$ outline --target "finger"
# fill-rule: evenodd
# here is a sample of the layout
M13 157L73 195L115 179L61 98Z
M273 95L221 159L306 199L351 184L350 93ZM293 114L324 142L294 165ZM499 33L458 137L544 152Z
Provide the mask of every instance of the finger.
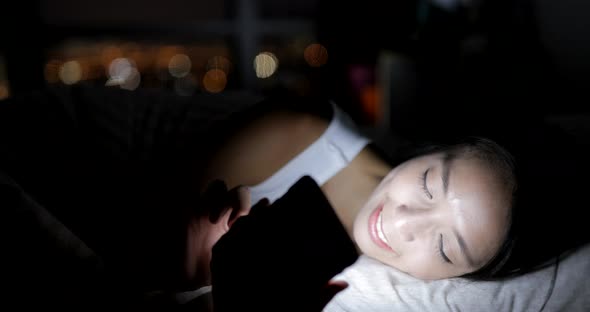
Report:
M228 226L232 227L231 226L235 220L240 217L246 215L250 212L251 206L251 201L250 192L248 188L243 186L239 186L231 190L229 196L230 201L230 205L233 209L228 222Z
M348 283L344 281L329 281L322 290L320 297L320 310L324 310L323 309L332 299L336 294L348 287Z
M349 286L349 284L345 281L329 281L326 285L326 287L330 289L337 290L336 292L343 290Z
M228 229L233 226L236 222L240 221L240 216L244 216L247 215L251 216L254 212L257 216L264 209L269 206L270 201L266 198L263 198L254 205L246 209L246 213L241 213L243 214L238 213L237 216L233 218L229 217L227 219Z

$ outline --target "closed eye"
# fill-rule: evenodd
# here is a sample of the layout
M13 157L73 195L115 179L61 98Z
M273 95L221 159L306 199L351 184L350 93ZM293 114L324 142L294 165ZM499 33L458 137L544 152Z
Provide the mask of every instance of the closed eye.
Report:
M439 244L439 250L438 248L441 258L442 256L443 261L447 262L448 263L453 264L453 263L447 256L444 251L443 238L442 234L440 234Z
M427 179L428 173L430 169L428 169L422 174L421 179L421 186L424 192L429 199L432 199L433 197L428 188L427 183Z

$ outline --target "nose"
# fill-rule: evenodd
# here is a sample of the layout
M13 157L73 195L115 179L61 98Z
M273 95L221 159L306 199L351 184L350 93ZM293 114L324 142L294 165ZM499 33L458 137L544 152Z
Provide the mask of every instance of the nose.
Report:
M394 229L398 232L398 236L404 241L409 242L413 241L427 231L433 224L433 214L431 210L426 209L410 208L405 205L400 205L397 210L397 216L398 215L393 224Z

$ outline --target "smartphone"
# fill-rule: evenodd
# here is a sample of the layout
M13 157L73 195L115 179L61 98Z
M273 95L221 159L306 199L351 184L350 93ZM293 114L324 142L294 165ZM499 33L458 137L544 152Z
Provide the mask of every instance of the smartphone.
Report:
M253 309L286 309L309 310L316 306L322 291L330 279L355 262L358 256L355 246L321 189L311 177L305 176L292 186L286 194L271 205L263 208L257 207L248 215L237 220L228 233L214 246L211 266L212 270L212 291L214 311L241 311Z

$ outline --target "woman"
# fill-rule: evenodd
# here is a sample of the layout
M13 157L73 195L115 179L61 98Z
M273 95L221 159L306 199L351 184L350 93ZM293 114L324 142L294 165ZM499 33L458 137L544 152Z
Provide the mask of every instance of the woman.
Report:
M393 150L393 157L388 157L359 133L345 115L334 106L315 102L307 112L302 107L307 100L299 102L286 99L272 99L260 105L267 105L266 113L240 127L213 153L206 178L226 180L230 187L248 184L254 204L260 198L278 199L303 175L311 175L320 186L348 233L362 253L419 279L440 279L461 276L477 279L497 278L529 271L555 259L563 252L588 241L588 232L578 225L579 219L570 219L571 213L557 214L551 207L561 202L563 211L574 207L576 191L585 185L574 180L588 172L582 152L573 153L576 143L554 129L541 133L538 127L523 130L524 135L519 135L505 123L499 134L510 133L513 137L503 140L520 161L516 167L514 158L508 151L493 141L475 137L441 145L431 145L404 155L401 148ZM268 109L279 102L290 109ZM546 178L560 179L560 184L550 183ZM333 117L323 109L334 108ZM560 231L545 231L550 225Z
M180 289L208 285L210 281L208 262L211 248L237 217L248 212L248 193L235 187L248 184L256 192L291 163L306 155L306 150L316 142L325 143L327 156L321 166L322 178L317 180L342 223L361 251L385 263L420 278L433 279L480 273L486 275L501 266L512 245L512 224L520 224L522 213L512 209L516 181L510 158L502 148L488 140L470 141L424 152L413 158L391 153L407 162L391 161L350 128L349 122L326 101L296 98L270 99L251 109L242 111L229 118L218 105L223 99L207 96L183 99L152 92L127 92L120 90L75 86L68 88L56 88L3 103L0 137L3 151L0 160L5 171L102 256L122 289ZM223 179L239 200L227 201L223 187L216 205L204 204L196 195L213 179ZM295 166L295 176L277 186L284 192L253 194L253 203L268 194L280 196L302 175L309 172ZM526 187L519 188L534 194L535 179L526 179ZM538 247L534 240L545 232L531 231L531 246ZM535 248L546 252L542 256L555 255L553 248ZM545 183L553 188L571 184ZM562 248L570 247L584 239L580 235L578 240ZM554 196L563 202L572 198Z
M401 148L393 151L399 160L392 161L356 129L351 120L336 106L327 102L293 99L270 99L260 104L264 113L245 118L240 116L238 120L248 120L230 131L213 152L206 165L207 171L199 185L218 179L226 182L228 187L248 186L253 204L266 197L272 203L283 196L304 175L310 175L319 186L360 252L420 279L440 279L465 275L487 277L497 273L504 263L511 250L513 238L510 234L513 198L517 186L512 157L501 146L487 139L472 138L451 144L437 146L431 145L409 155L401 155ZM244 270L253 270L242 257L236 265L244 266ZM241 280L252 280L236 274L233 278ZM208 279L198 285L208 285ZM255 280L262 280L262 272ZM189 263L186 267L198 267ZM203 258L193 255L188 258Z
M310 174L321 187L349 234L355 241L362 252L419 278L430 279L446 278L476 272L490 263L500 252L506 240L511 218L512 197L516 187L511 156L500 146L489 140L476 139L451 146L438 148L412 158L396 166L392 165L361 136L341 110L334 106L334 117L330 120L299 112L291 113L280 111L267 114L253 121L228 140L212 159L208 176L228 182L229 187L248 184L254 202L265 197L273 201L278 198L303 175Z

